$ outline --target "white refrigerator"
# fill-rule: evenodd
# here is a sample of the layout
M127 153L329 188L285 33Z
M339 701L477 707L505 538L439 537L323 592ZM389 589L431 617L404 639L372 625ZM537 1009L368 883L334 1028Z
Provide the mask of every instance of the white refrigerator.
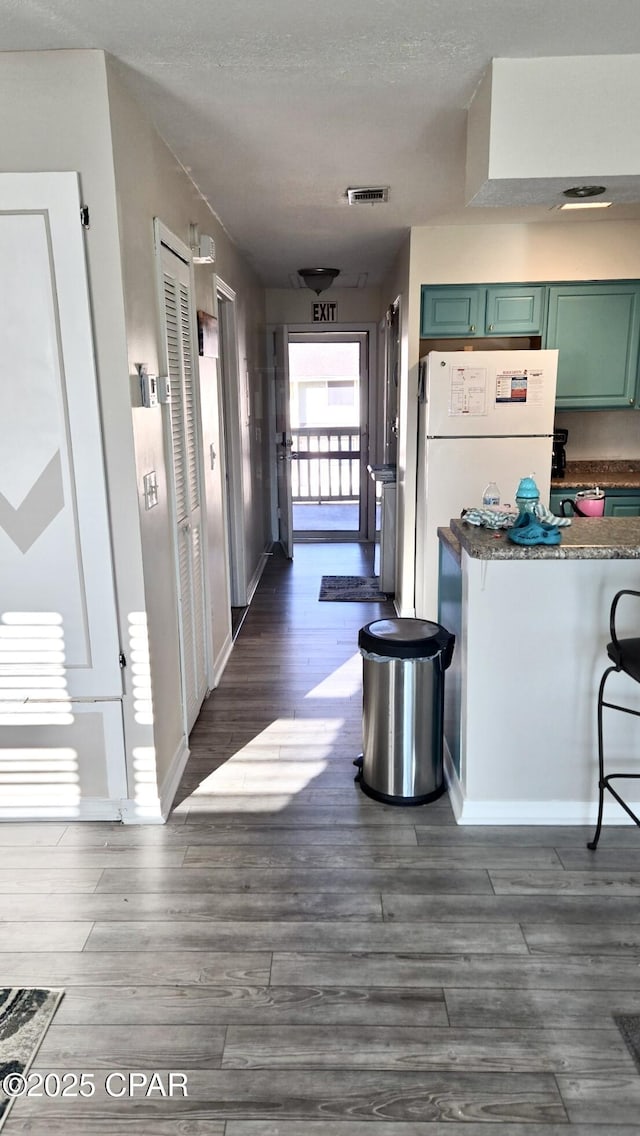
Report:
M554 350L490 351L431 352L420 360L419 375L418 453L416 515L416 617L434 620L438 619L438 577L439 555L437 529L460 515L463 508L481 506L484 487L495 481L500 491L501 505L514 504L517 485L522 477L534 475L543 504L549 501L558 351Z

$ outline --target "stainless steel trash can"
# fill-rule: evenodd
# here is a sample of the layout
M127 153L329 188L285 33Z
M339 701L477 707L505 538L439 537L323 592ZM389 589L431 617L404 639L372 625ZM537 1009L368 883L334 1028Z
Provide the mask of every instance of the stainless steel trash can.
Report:
M418 805L437 799L445 790L443 770L443 720L444 674L451 661L456 637L439 624L414 618L393 618L374 621L360 629L358 643L363 660L363 751L358 779L361 788L368 796L384 802L403 805Z

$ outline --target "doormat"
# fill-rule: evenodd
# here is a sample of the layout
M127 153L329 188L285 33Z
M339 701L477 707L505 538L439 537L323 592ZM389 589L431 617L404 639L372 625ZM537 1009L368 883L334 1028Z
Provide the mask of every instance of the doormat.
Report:
M614 1020L620 1031L634 1060L640 1073L640 1015L614 1015Z
M378 577L338 576L322 576L319 601L330 601L383 602L388 600L388 595L380 591Z
M0 1129L2 1128L14 1099L23 1094L25 1075L28 1071L51 1022L64 991L56 989L30 988L0 988Z

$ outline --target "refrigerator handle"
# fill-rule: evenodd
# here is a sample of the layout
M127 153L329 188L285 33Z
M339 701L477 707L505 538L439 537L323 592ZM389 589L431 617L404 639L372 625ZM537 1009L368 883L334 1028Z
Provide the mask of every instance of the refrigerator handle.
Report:
M418 381L418 403L425 403L427 400L427 393L426 389L427 381L426 372L427 368L425 359L419 360Z

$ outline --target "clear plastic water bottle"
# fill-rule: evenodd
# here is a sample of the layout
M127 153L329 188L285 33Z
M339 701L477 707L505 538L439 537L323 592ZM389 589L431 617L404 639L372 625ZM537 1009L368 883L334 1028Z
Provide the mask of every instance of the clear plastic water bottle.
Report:
M500 492L496 483L492 481L486 487L483 492L483 496L482 501L483 507L495 507L500 505Z

